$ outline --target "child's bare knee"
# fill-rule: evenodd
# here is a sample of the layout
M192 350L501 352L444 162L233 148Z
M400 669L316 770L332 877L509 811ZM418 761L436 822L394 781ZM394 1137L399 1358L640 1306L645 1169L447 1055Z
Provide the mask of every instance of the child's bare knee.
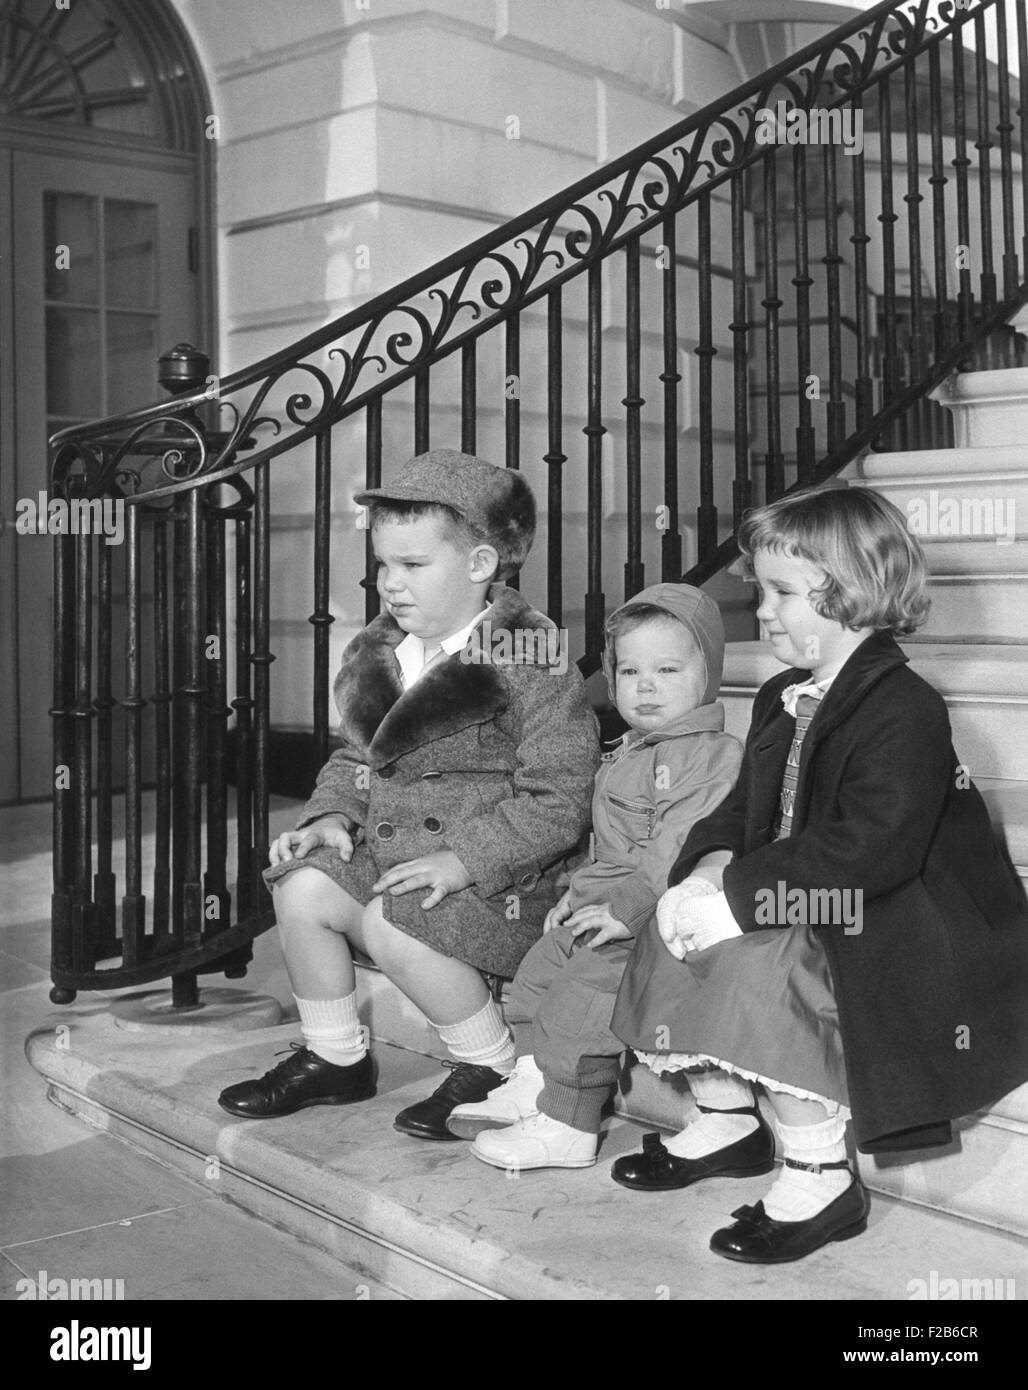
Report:
M351 901L348 895L317 868L301 868L295 870L274 885L274 900L277 922L284 927L308 926L327 927L337 931L345 931L348 924L347 906Z
M377 962L385 968L386 961L402 958L403 942L411 940L388 922L383 915L381 896L375 896L363 908L360 921L361 934L369 951Z

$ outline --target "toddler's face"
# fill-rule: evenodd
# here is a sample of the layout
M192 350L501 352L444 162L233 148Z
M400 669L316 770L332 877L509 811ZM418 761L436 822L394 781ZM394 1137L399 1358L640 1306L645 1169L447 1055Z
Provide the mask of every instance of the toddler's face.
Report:
M698 707L706 687L706 674L704 658L687 629L680 623L670 618L664 621L647 622L616 638L615 702L622 716L634 730L645 733L664 727Z
M383 520L372 529L373 549L377 564L377 588L385 606L401 628L430 642L445 638L471 621L482 610L482 579L488 579L488 570L476 561L476 552L456 545L445 519L425 514L405 521Z
M826 582L826 572L802 558L768 550L757 550L753 556L753 568L762 599L756 612L776 658L787 665L810 670L815 678L834 673L866 633L854 631L816 612L809 597L812 590L818 589Z

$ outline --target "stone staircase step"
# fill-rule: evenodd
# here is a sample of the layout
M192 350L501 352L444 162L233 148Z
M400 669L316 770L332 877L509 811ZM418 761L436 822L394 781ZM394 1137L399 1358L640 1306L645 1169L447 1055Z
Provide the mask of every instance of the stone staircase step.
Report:
M1028 642L1028 474L1028 443L864 454L842 472L851 485L872 487L894 502L906 516L925 548L930 570L931 615L914 641L946 642L954 640L990 643Z
M1028 368L1007 368L995 370L953 374L931 393L932 398L952 411L954 422L954 444L958 449L985 446L1019 445L1028 439Z
M1027 1084L986 1111L959 1121L955 1143L946 1149L905 1154L901 1161L863 1155L857 1157L863 1179L870 1189L1007 1231L1028 1235L1028 1088ZM420 1013L375 968L364 968L359 974L361 1013L376 1040L443 1058L448 1055ZM660 1078L633 1061L625 1068L615 1106L617 1114L651 1128L658 1127L674 1132L684 1127L693 1112L693 1099L684 1078ZM767 1117L773 1119L765 1100L760 1101ZM1022 789L1028 804L1027 785ZM1028 817L1022 828L1028 833Z
M923 642L909 644L911 667L938 690L948 705L957 754L974 777L1028 782L1028 646L1020 644L985 644L966 645ZM741 738L748 727L753 694L768 678L782 669L764 642L730 643L726 649L724 681L721 694L726 710L726 728Z
M992 538L949 538L928 536L920 538L928 563L930 575L929 586L937 577L1001 577L1020 581L1023 593L1028 574L1028 540L1021 536L1009 542Z
M1028 475L1028 439L1022 442L1001 445L922 450L865 452L843 470L843 475L855 482L863 481L880 490L909 487L923 489L935 486L948 495L963 496L990 495L986 489L995 487L1000 495L1008 495L1011 489L1024 488ZM1024 491L1015 494L1019 499Z
M986 644L991 645L1028 644L1028 575L1001 575L980 573L946 575L934 573L929 585L932 607L924 626L914 635L904 639L904 644L912 647L923 644Z
M721 1261L706 1249L709 1236L738 1204L758 1200L768 1180L712 1180L683 1193L657 1197L626 1192L608 1179L611 1159L638 1146L641 1131L623 1118L610 1120L597 1167L573 1173L550 1169L513 1176L477 1163L462 1144L427 1144L396 1135L391 1122L396 1110L428 1092L438 1074L436 1063L414 1053L379 1045L380 1093L376 1099L350 1108L318 1107L277 1121L238 1122L217 1109L215 1096L223 1086L264 1071L272 1054L292 1039L292 1028L266 1029L258 1035L153 1037L117 1029L108 1014L74 1007L60 1015L71 1024L70 1046L59 1045L52 1029L40 1030L27 1041L28 1059L47 1080L51 1099L72 1113L211 1186L227 1199L298 1234L374 1280L410 1297L453 1300L908 1299L916 1282L958 1271L966 1277L1012 1280L1023 1298L1023 1251L1018 1239L909 1202L876 1196L867 1234L774 1271Z

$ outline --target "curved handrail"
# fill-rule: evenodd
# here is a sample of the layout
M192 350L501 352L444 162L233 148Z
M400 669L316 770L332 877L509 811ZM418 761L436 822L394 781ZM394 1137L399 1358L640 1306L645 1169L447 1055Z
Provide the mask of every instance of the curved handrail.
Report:
M973 9L955 9L955 0L885 0L732 92L461 249L293 344L220 380L217 386L58 432L50 441L54 483L74 453L87 464L87 489L92 496L110 486L133 443L151 427L179 429L185 437L171 436L162 467L167 480L145 490L147 500L224 480L295 447L443 358L645 232L765 154L755 141L756 115L780 90L796 108L809 110L818 98L827 109L850 102L888 73L994 4L996 0L978 0ZM234 422L212 453L208 439L188 418L212 400L234 412ZM295 429L282 435L280 420L259 413L273 390L292 373L307 374L303 389L291 389L281 413ZM336 385L322 365L302 359L325 350L342 364L342 378ZM276 440L251 453L253 430L273 427ZM242 409L224 397L255 386L256 390ZM88 446L127 433L111 452ZM838 91L825 100L826 82ZM379 380L364 380L369 369Z

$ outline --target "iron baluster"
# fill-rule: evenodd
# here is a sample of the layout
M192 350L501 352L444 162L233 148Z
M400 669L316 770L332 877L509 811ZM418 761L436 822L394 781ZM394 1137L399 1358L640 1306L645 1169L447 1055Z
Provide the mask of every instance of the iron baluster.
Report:
M122 954L124 967L135 966L141 957L140 947L145 928L146 901L142 887L142 714L147 702L141 694L141 605L140 506L128 505L125 510L126 611L125 698L120 702L125 712L126 739L125 758L125 891L122 901Z
M948 180L946 176L943 150L941 60L939 46L934 46L929 52L929 69L932 172L929 181L932 188L932 213L935 293L935 309L933 317L933 341L934 355L939 358L946 351L949 327L948 316L949 302L945 191Z
M640 242L636 239L627 244L625 251L626 334L625 343L626 394L622 401L626 411L626 465L627 555L624 571L624 594L626 601L643 588L641 488L642 484L641 439L641 410L645 402L641 396L640 353Z
M260 866L256 861L252 779L253 749L251 678L252 581L251 568L251 524L249 516L241 512L235 522L235 696L231 704L235 715L237 862L236 902L240 917L245 920L257 909L256 879Z
M175 496L173 511L174 523L172 534L172 592L174 604L171 637L172 665L172 766L178 774L172 777L171 931L174 942L181 943L184 935L183 886L185 880L186 804L186 783L184 779L186 731L184 725L185 703L184 697L186 654L184 646L187 628L188 578L186 548L186 530L190 493L182 493Z
M678 369L677 285L678 277L677 242L675 217L669 216L663 220L661 236L666 265L661 278L662 294L663 367L660 377L663 387L663 489L661 519L661 579L666 582L680 579L682 570L678 476L678 402L681 374Z
M563 339L562 292L556 288L547 298L547 412L548 446L544 461L547 466L547 614L559 628L563 622L563 466L568 458L562 448L563 372Z
M254 482L254 565L253 648L251 663L254 669L254 806L255 884L258 904L266 905L268 893L259 873L268 862L270 772L269 749L270 711L270 667L275 658L270 649L270 526L268 465L258 465Z
M974 17L976 53L975 58L978 136L974 146L979 151L978 172L979 194L979 223L981 270L980 280L982 313L987 319L996 306L997 285L994 267L991 173L991 159L990 152L993 147L990 128L989 91L984 10L978 9Z
M923 199L920 189L917 76L915 67L912 63L904 71L906 176L907 231L910 284L909 365L908 380L913 383L921 382L925 375L920 206ZM926 442L919 429L915 441L918 446Z
M375 397L368 405L366 414L365 469L365 486L370 490L381 486L382 470L382 397ZM379 596L377 588L377 565L373 552L373 542L370 525L365 528L365 623L370 622L379 613Z
M96 940L93 931L97 918L91 895L93 862L92 841L92 721L95 716L92 700L92 612L93 594L92 571L92 537L79 533L75 538L77 591L76 600L76 686L73 784L75 791L76 819L76 842L72 948L73 968L77 970L92 969L97 957Z
M51 968L55 981L76 969L72 946L75 881L76 832L74 786L71 780L75 742L76 618L76 572L74 539L68 534L56 536L53 554L55 639L53 653L53 701L51 709L54 786L52 809L52 953ZM71 1003L76 991L56 983L50 997L53 1003Z
M806 145L797 143L793 151L795 270L792 282L796 290L797 398L798 405L796 438L797 481L811 482L815 462L816 434L812 421L812 401L808 389L812 377L810 291L814 283L809 271L809 219L807 185Z
M97 541L96 692L94 699L96 738L96 804L96 868L93 891L99 933L98 954L102 957L117 954L116 921L116 882L112 867L113 833L113 736L112 715L115 702L112 696L112 550L100 537Z
M471 338L463 344L461 351L461 451L475 455L477 444L477 339Z
M414 454L419 455L428 451L430 447L430 406L429 369L427 366L418 370L414 379Z
M202 638L204 663L206 716L205 724L206 742L205 788L206 858L203 876L203 923L214 922L213 930L223 929L230 922L231 902L227 887L227 724L228 714L226 668L227 625L226 621L225 522L223 511L217 504L217 488L206 497L206 506L201 510L206 550L204 565L206 624Z
M182 682L179 688L182 705L180 725L183 734L181 831L182 835L182 878L180 942L186 949L199 943L203 935L204 913L201 858L203 756L205 737L204 721L206 689L203 634L200 619L205 609L205 590L203 568L203 532L200 490L194 489L187 495L183 543L185 612L182 639ZM196 972L186 971L173 976L173 1003L178 1008L196 1004Z
M709 192L698 200L698 341L694 352L698 358L699 396L699 503L697 511L697 552L700 560L706 560L717 548L718 515L715 500L713 433L713 359L718 354L713 339L711 225L711 201Z
M1028 158L1028 7L1022 4L1017 7L1018 86L1019 100L1018 111L1020 135L1019 155L1020 163L1020 183L1022 195L1022 225L1023 229L1021 257L1022 283L1028 283L1028 179L1026 165Z
M886 76L879 84L879 114L881 161L881 210L877 219L882 227L883 288L881 317L884 348L882 359L883 404L888 408L901 391L901 372L897 336L895 225L898 219L894 211L892 172L892 113L889 80Z
M958 27L953 30L952 43L953 69L955 153L952 163L956 173L958 261L957 337L960 342L968 337L974 318L974 296L970 266L970 220L968 174L971 161L967 153L966 112L966 95L962 29Z
M602 268L598 262L589 267L587 282L587 422L583 431L587 438L587 486L588 580L585 603L586 653L597 657L601 651L605 604L602 574L602 523L603 519L602 468L603 435L607 432L602 420Z
M153 921L155 938L172 933L171 871L173 802L172 785L173 712L168 585L169 558L167 540L169 513L162 512L153 518L154 637L154 692L152 698L155 714L155 863L153 893Z
M733 527L738 527L745 511L751 506L751 492L749 446L749 382L747 334L750 326L748 320L748 291L746 270L745 203L742 176L738 174L731 180L731 239L733 298L733 317L728 329L733 336L734 400L734 447L735 469L733 485Z
M785 489L784 464L781 446L780 372L779 343L779 315L783 303L778 293L777 190L775 155L770 151L764 158L764 230L763 243L764 265L764 295L761 301L764 311L766 398L766 432L765 490L768 499L779 496Z
M1000 137L1000 174L1003 240L1003 297L1008 300L1016 296L1019 280L1018 259L1015 244L1014 217L1014 187L1011 138L1014 127L1011 114L1007 24L1004 4L994 6L996 29L997 53L998 109L999 118L996 128ZM1025 10L1022 4L1018 10Z
M837 146L829 141L823 147L825 215L825 255L828 321L829 398L827 408L828 448L833 453L840 447L846 435L845 414L845 403L842 386L842 353L840 283L840 271L843 261L838 248L838 221L839 207L836 184L836 168Z
M319 768L328 760L329 752L330 633L334 618L330 610L330 586L332 503L331 487L332 477L331 432L326 428L316 435L315 479L314 580L314 608L308 620L313 627L313 685L312 689L314 748Z
M869 427L874 414L874 385L871 366L871 327L869 319L869 290L867 259L867 247L871 240L866 228L866 173L863 142L851 158L852 174L853 232L849 239L853 247L855 302L854 322L856 363L855 400L857 430L863 430ZM854 126L860 121L862 127L864 115L862 97L853 98ZM813 461L812 457L809 471L801 475L805 479L813 478Z
M504 397L504 463L506 468L516 470L520 469L521 421L520 411L521 403L520 318L516 313L506 321L504 352L505 374ZM520 589L520 577L515 574L506 581L509 587Z

